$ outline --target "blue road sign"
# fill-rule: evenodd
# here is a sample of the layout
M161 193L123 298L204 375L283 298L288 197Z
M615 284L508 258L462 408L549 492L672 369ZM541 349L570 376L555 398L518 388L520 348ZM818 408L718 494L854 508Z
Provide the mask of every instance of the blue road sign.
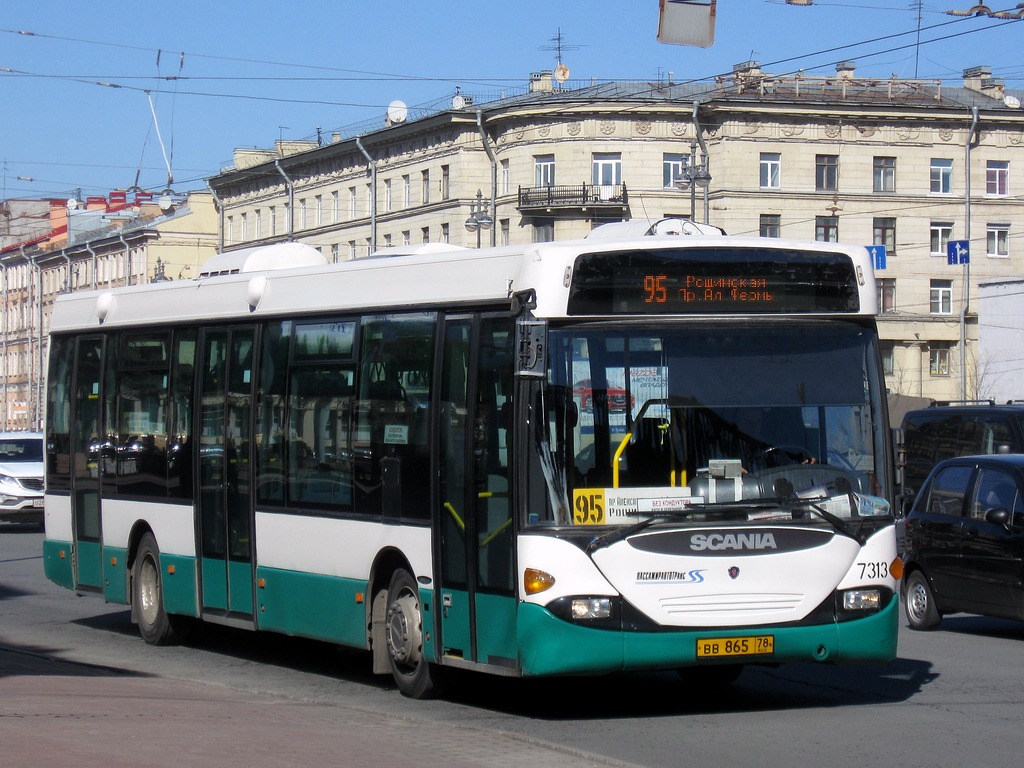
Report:
M947 262L950 265L965 264L970 264L969 241L965 240L951 240L947 242Z
M866 247L871 256L875 271L886 269L886 257L887 253L885 245L872 245Z

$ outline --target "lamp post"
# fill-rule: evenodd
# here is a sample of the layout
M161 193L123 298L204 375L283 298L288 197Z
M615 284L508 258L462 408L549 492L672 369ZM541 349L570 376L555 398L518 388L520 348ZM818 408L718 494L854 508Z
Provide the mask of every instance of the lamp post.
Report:
M489 203L484 201L482 190L477 190L475 203L471 201L471 209L470 214L465 223L467 231L476 233L476 247L481 249L481 236L482 230L487 230L492 226L494 221L489 212Z
M697 141L691 139L689 161L683 169L681 177L676 182L676 187L683 190L689 188L691 199L690 221L696 221L696 191L698 187L706 191L712 179L708 169L708 159L706 155L702 155L699 166L696 160ZM707 223L707 213L706 209L703 223Z

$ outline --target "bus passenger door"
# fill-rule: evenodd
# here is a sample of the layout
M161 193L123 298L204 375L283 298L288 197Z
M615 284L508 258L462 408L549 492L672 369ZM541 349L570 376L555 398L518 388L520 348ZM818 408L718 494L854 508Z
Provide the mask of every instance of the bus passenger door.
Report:
M77 589L100 592L103 583L102 540L100 505L100 484L101 468L106 439L102 432L103 376L102 362L104 341L102 337L86 337L78 339L74 367L72 450L72 488L75 584Z
M439 523L436 527L440 567L439 588L434 601L440 616L440 632L443 655L470 661L513 668L517 665L511 508L508 478L512 372L512 324L507 316L490 318L450 317L445 321L439 394Z
M207 615L249 619L253 616L253 552L250 480L251 426L252 421L254 328L209 329L203 332L197 439L199 552L201 560L202 610Z

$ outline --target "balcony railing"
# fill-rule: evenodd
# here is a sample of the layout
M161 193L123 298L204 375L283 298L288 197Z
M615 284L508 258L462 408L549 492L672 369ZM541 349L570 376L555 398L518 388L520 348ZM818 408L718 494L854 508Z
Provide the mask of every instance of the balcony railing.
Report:
M536 187L520 187L518 195L518 209L525 210L606 207L625 208L628 204L628 194L625 184L599 185L582 184L571 185Z

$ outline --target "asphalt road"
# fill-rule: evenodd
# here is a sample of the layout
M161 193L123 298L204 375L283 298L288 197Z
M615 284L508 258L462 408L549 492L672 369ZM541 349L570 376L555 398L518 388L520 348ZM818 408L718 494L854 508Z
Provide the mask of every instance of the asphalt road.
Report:
M0 668L14 656L23 669L0 673L0 744L4 728L23 726L3 710L4 686L29 674L24 665L69 663L76 669L97 669L157 681L159 688L178 686L198 698L195 706L209 706L209 685L228 699L302 705L305 714L282 748L297 755L323 738L344 758L350 728L388 741L418 750L420 765L539 765L748 766L758 764L813 768L845 766L1005 766L1019 764L1024 745L1024 666L1018 662L1024 642L1024 624L969 616L947 617L936 633L901 631L899 660L888 666L836 667L808 664L748 669L732 687L718 691L693 690L667 673L588 679L514 680L467 674L458 676L446 698L427 702L404 699L386 677L372 676L368 655L310 641L208 627L180 647L152 648L141 642L124 606L105 605L96 597L78 597L46 581L42 573L40 532L0 525L0 650ZM369 762L341 760L341 764L401 765L384 754ZM144 737L125 720L123 741L134 743ZM238 723L240 754L245 755L245 731Z

